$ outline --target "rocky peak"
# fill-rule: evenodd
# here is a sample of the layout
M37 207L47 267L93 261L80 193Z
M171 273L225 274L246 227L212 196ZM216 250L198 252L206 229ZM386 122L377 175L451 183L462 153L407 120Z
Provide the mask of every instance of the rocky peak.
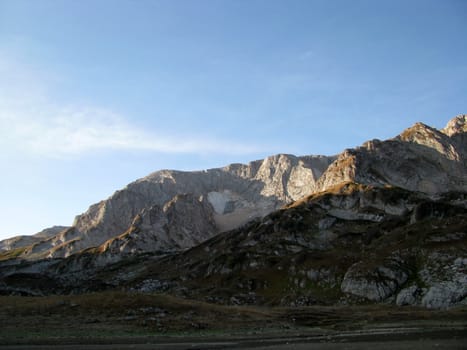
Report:
M417 191L432 194L446 192L452 190L463 190L467 189L466 160L467 139L465 135L465 116L458 116L449 122L447 127L441 131L421 123L417 123L394 138L386 141L374 140L366 142L360 147L350 150L346 150L338 156L337 160L329 166L325 173L318 179L317 190L324 191L338 184L350 181L378 186L393 185L412 191Z
M416 144L435 150L440 156L444 156L449 159L457 161L460 159L455 143L448 135L443 132L422 123L417 123L412 127L407 129L399 135L396 139L404 142Z
M467 115L463 114L464 115L459 115L449 121L444 129L441 130L443 133L449 136L452 136L456 134L465 133L467 132Z
M397 138L401 140L406 142L410 142L423 143L427 139L432 138L436 138L439 131L421 122L417 122L411 127L403 131Z

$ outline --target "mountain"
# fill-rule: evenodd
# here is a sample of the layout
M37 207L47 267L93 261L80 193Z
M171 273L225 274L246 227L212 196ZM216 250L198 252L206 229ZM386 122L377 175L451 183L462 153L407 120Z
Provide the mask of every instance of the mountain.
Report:
M106 200L91 206L87 212L77 217L72 227L15 253L15 258L0 264L0 292L38 295L52 293L80 293L103 289L124 288L140 292L166 292L180 296L227 304L305 305L316 304L387 302L442 308L467 303L467 136L466 115L458 115L439 131L420 122L387 141L372 140L356 148L346 150L336 157L279 155L246 164L235 164L222 168L196 172L158 171L129 185Z
M31 259L58 257L65 257L82 250L103 245L102 249L110 249L121 252L136 252L160 250L168 251L188 248L209 238L220 232L235 228L253 218L264 215L315 190L316 181L336 157L312 156L298 157L290 155L278 155L246 164L233 164L222 168L191 172L168 170L159 171L130 184L107 199L91 206L88 211L76 217L72 227L51 238L35 244L24 251L21 257Z
M443 130L437 130L421 123L416 124L393 139L384 141L374 140L366 142L360 147L346 150L336 157L278 155L246 164L233 164L222 168L191 172L168 170L159 171L130 184L107 199L91 206L88 211L76 217L72 227L48 239L33 244L21 254L21 258L34 259L49 257L65 257L88 248L101 246L101 250L109 249L115 253L131 253L147 251L171 251L185 249L201 242L219 233L233 229L256 217L261 217L292 201L297 200L308 194L325 190L341 183L352 182L377 186L391 185L412 191L434 194L455 190L464 190L467 186L466 164L465 115L460 115L451 120ZM183 208L183 214L176 208Z

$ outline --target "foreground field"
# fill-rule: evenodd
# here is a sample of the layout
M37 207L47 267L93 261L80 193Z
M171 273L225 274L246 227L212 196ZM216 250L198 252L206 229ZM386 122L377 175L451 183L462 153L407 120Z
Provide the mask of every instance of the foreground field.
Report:
M175 349L196 348L201 349L242 348L297 349L304 344L313 343L326 350L326 344L337 344L348 343L350 350L362 342L366 344L381 342L387 346L397 341L397 348L414 347L413 341L427 349L436 344L455 348L466 341L467 327L467 307L444 311L433 311L425 309L375 305L289 308L272 308L225 306L177 298L168 295L115 292L105 292L84 295L66 296L28 297L0 296L0 344L4 349L46 348L91 349L124 349L128 348L139 349L154 348Z

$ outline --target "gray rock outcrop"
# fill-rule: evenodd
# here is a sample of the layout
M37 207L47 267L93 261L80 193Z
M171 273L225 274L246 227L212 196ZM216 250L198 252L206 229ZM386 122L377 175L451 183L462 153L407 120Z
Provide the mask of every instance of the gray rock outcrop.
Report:
M467 278L464 277L458 281L451 281L440 283L430 287L427 292L423 297L421 301L422 305L428 308L440 309L444 309L448 308L457 304L463 300L467 297Z
M424 307L436 309L445 309L462 302L467 302L467 253L464 249L464 255L455 255L451 252L436 251L428 255L426 259L427 263L425 267L419 273L419 278L427 287L419 302ZM467 236L467 232L457 234L457 236L443 237L443 242L447 239L458 241Z
M412 286L402 289L398 294L396 298L396 304L400 306L411 305L418 305L420 302L421 296L424 292L423 290L416 285L412 285Z
M341 285L341 290L345 293L351 294L369 300L379 302L384 300L393 295L408 279L408 274L400 264L394 261L388 266L380 266L370 269L365 266L363 262L359 262L351 266L345 275Z

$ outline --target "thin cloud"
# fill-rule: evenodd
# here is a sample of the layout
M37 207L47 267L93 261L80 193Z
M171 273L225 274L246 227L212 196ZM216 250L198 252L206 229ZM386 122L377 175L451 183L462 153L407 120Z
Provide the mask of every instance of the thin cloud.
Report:
M90 152L102 150L135 150L168 153L195 153L238 154L252 153L261 151L259 147L242 145L235 142L199 139L182 136L162 136L153 131L147 131L130 125L126 119L108 110L95 108L67 109L50 108L46 111L42 110L34 117L17 111L0 112L0 137L11 146L21 151L45 156L56 157L84 154Z
M174 154L179 153L248 154L266 151L259 147L239 142L195 137L188 135L178 135L166 130L147 130L132 124L129 119L106 108L79 106L68 107L54 104L47 93L47 88L27 66L20 65L2 58L0 62L0 72L4 75L0 87L0 144L3 149L50 157L64 157L72 155L81 155L101 150L128 151L144 151Z

